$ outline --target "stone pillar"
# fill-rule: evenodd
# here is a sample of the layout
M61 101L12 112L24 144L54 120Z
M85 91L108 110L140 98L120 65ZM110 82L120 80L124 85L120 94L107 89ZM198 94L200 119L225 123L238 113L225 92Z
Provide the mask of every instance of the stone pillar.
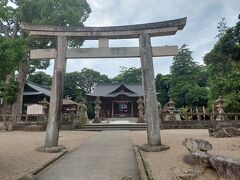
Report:
M138 101L137 99L138 107L137 106L138 110L138 118L137 123L144 123L145 122L144 117L144 113L143 115L144 109L144 102L142 98L143 97L139 97Z
M95 115L93 123L101 123L100 116L100 108L101 110L100 104L103 102L101 102L99 97L96 97L96 100L94 101L95 105Z
M57 41L57 51L54 66L54 73L52 81L51 92L50 106L49 111L49 115L47 129L45 143L45 147L51 147L58 146L59 130L59 122L61 118L62 114L62 108L63 94L64 82L66 67L66 52L68 43L67 42L67 37L63 36L58 36Z
M158 112L156 91L155 82L153 63L152 53L151 40L149 34L142 34L139 38L139 45L141 62L142 78L143 85L144 91L144 101L145 113L147 132L148 144L143 145L142 144L141 149L145 151L159 151L168 149L170 147L164 146L164 148L161 144L160 132L160 128Z

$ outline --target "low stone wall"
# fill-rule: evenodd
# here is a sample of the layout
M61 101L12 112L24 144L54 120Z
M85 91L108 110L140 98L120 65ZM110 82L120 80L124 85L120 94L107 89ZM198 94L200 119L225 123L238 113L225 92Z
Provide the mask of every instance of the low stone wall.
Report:
M240 122L231 121L223 122L204 121L199 121L201 122L194 120L187 121L183 120L181 121L166 121L162 122L161 128L164 129L206 129L215 127L216 124L221 124L222 127L227 127L231 126L235 127L240 128Z
M240 113L226 113L223 115L227 117L225 121L217 121L215 120L218 115L219 114L207 113L197 113L199 114L193 113L184 114L178 113L174 113L173 115L179 117L175 119L177 120L168 120L170 121L165 120L167 116L171 115L168 113L163 113L162 116L163 121L161 121L161 129L204 129L213 128L217 126L215 125L219 125L222 127L233 127L240 128ZM46 129L47 123L47 119L46 115L37 115L31 116L32 115L25 116L27 115L22 115L21 119L23 120L18 122L13 123L13 130L24 130L25 127L30 125L34 125L34 124L43 126L44 129ZM80 127L75 124L74 123L74 116L71 114L67 116L65 114L60 124L60 129L63 130L70 130L75 129ZM12 119L11 115L0 115L0 122L8 122L6 123L13 121L10 119ZM188 117L185 121L182 117ZM1 131L1 126L0 129Z
M13 125L13 130L17 130L18 131L19 130L20 131L24 130L26 126L35 125L36 125L36 123L34 122L15 122ZM42 126L44 130L46 130L47 124L48 123L37 123L37 125L38 125Z
M223 121L216 121L216 119L219 114L213 113L176 113L172 114L168 113L162 113L161 116L163 116L159 119L162 119L161 124L161 128L164 129L176 129L180 128L184 129L193 128L199 129L212 128L216 126L216 125L220 125L222 127L227 127L231 126L235 127L240 128L240 113L225 113L221 115L225 116L225 120ZM177 120L172 120L169 118L169 122L166 117L169 117L171 116L175 116Z

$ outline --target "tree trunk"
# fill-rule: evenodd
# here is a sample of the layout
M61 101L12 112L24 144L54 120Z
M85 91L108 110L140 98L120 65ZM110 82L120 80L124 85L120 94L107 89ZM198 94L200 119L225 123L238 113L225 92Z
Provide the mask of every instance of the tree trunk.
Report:
M2 112L0 113L5 114L11 114L11 108L12 108L10 104L7 104L3 99L3 103ZM11 75L7 75L5 82L5 84L9 84L11 79L13 76Z
M28 69L27 62L22 62L20 65L19 69L19 73L17 79L17 80L19 84L19 90L16 102L12 105L12 114L13 120L14 122L22 120L21 119L22 109L23 101L23 97L24 87L28 72Z

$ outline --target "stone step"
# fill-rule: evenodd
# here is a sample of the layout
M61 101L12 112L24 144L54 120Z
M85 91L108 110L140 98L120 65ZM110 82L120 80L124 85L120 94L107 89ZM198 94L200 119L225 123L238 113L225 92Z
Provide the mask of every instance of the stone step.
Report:
M122 130L137 131L143 131L147 129L145 128L82 128L80 129L75 129L78 131L118 131Z
M144 123L140 124L91 124L85 125L81 128L77 130L85 130L94 131L101 130L99 131L112 130L146 130L146 124Z

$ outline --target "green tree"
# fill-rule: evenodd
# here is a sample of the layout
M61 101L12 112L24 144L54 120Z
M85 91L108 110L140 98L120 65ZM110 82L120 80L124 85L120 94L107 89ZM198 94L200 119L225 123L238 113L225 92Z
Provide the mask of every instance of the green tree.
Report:
M220 30L225 33L220 35L218 41L214 47L204 58L204 62L206 63L209 76L209 86L210 90L209 97L209 104L213 104L220 94L225 98L226 104L225 110L229 112L239 112L240 110L240 62L240 21L238 21L236 25L224 31ZM239 18L240 20L240 15Z
M160 74L157 74L156 79L156 89L157 93L159 93L158 97L158 101L163 105L167 104L169 101L170 92L169 94L170 86L171 78L172 78L171 74L164 75Z
M208 85L208 74L207 67L204 65L200 65L196 68L198 68L197 75L197 82L200 87L207 87Z
M197 65L193 60L192 55L191 57L192 52L187 47L187 45L183 45L180 49L178 55L173 58L173 63L171 67L170 68L172 74L172 78L170 84L170 95L176 103L176 106L181 107L192 106L196 106L206 105L206 102L208 91L204 86L206 85L205 81L201 80L200 75L204 72L202 67ZM202 86L204 87L199 87Z
M18 85L18 84L14 79L10 79L9 82L10 83L4 84L6 85L0 87L0 96L3 96L4 98L4 102L10 105L10 106L15 102L17 98L17 94L19 90Z
M21 30L19 24L22 22L37 24L53 25L72 26L83 26L83 23L89 15L91 10L86 0L73 0L69 1L61 0L11 0L11 2L15 4L16 8L15 9L7 5L10 0L2 0L0 4L1 13L0 26L1 33L3 33L5 38L15 38L19 36L30 39L29 44L31 48L54 47L56 43L55 39L44 39L30 38L25 35ZM37 61L36 60L32 61L26 57L21 62L19 59L18 74L17 80L19 84L19 92L17 100L14 104L12 114L17 117L21 112L22 106L22 100L23 90L26 79L29 72L32 73L37 69L46 69L49 65L49 61L45 60ZM82 40L75 39L70 41L69 45L74 47L82 45Z
M141 68L130 67L130 68L125 67L121 66L121 70L119 75L118 75L112 79L112 82L121 83L121 82L125 83L140 82L142 81L141 72Z
M24 58L27 51L28 50L26 42L23 38L15 38L9 39L4 37L0 37L0 82L2 82L3 83L6 79L7 75L11 74L18 66L20 60Z
M77 99L81 98L85 98L85 94L88 93L90 93L95 83L102 82L110 82L110 79L105 75L91 69L84 68L80 71L82 72L75 72L67 73L64 87L64 96L67 96L74 100Z
M28 77L29 82L30 81L38 84L45 87L51 87L52 81L52 77L44 72L41 71L37 71L39 72L35 72L34 74L30 74Z

